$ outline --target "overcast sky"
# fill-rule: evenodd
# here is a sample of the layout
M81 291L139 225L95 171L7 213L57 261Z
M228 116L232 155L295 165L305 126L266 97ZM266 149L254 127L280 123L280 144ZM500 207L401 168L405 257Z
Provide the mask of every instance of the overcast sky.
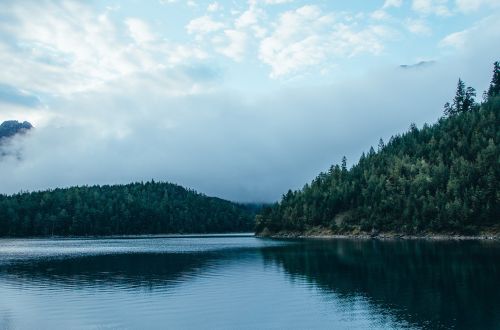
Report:
M0 159L0 194L75 185L124 183L152 179L177 183L207 194L238 201L276 201L288 188L297 189L346 155L351 165L381 137L386 140L393 134L404 132L413 121L418 125L435 122L441 114L443 104L452 98L459 76L482 93L489 83L493 62L500 59L500 0L324 0L310 1L288 0L214 1L159 0L92 1L4 1L0 1L0 121L11 119L30 121L37 129L4 147L11 154Z

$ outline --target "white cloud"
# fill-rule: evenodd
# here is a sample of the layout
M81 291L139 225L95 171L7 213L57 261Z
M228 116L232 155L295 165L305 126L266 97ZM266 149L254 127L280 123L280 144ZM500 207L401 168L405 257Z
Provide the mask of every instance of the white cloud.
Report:
M296 73L300 71L320 64L324 66L337 58L351 57L364 52L375 54L381 53L383 46L381 40L387 36L387 30L380 26L374 26L358 27L355 22L351 24L344 22L337 21L333 14L323 14L319 7L308 5L282 14L274 25L275 29L268 37L263 39L259 48L259 57L261 61L271 67L271 77L275 78L286 75Z
M264 0L265 4L272 5L282 4L289 3L293 2L295 0Z
M452 33L448 35L440 41L440 46L443 47L451 47L459 49L463 49L466 43L467 37L469 31L465 30L466 31L463 31Z
M193 34L202 35L214 32L220 30L224 28L224 23L215 21L209 16L205 15L194 19L189 22L186 28L189 34Z
M23 3L9 2L0 4L0 11L10 19L0 21L0 33L8 34L17 41L13 44L7 39L0 39L0 83L7 83L26 90L58 95L66 95L88 89L97 88L106 82L139 72L149 72L176 64L202 58L204 54L196 47L191 46L191 51L185 51L186 46L182 47L157 39L145 22L135 18L128 18L123 25L111 21L106 12L99 13L79 2L67 1L63 2L23 1ZM121 36L129 34L134 42Z
M432 31L428 24L423 20L421 19L407 19L405 23L405 25L410 32L417 35L424 36L428 36L432 34Z
M139 19L135 18L129 18L124 21L128 27L131 36L136 42L140 44L150 42L155 40L155 36L151 31L147 23Z
M483 44L489 44L488 53L493 52L500 53L500 43L491 43L490 40L499 40L500 36L500 25L496 23L500 20L500 14L494 14L479 21L469 28L464 30L455 32L448 35L439 42L439 46L446 50L452 50L459 53L471 54L470 57L478 57L483 54L475 50L485 48ZM492 57L488 60L491 62L498 60L498 54L494 57Z
M412 5L412 9L417 12L421 14L428 15L447 16L452 15L447 5L448 0L413 0Z
M390 18L390 16L386 11L382 10L377 10L371 13L370 17L376 20L380 20L381 21L386 20Z
M221 9L221 5L217 2L216 1L211 3L210 3L207 8L207 11L210 12L215 12Z
M468 13L476 11L481 7L484 6L496 7L500 7L500 2L497 0L456 0L456 5L458 10L464 13Z
M220 53L236 61L241 61L243 58L246 50L248 37L245 32L233 29L224 30L224 35L227 41L216 40L216 44L219 43L227 43L215 49Z
M251 26L258 24L260 18L264 16L265 14L263 10L257 7L256 3L251 2L249 8L240 15L235 21L235 27L238 28L243 28Z
M383 7L384 9L386 8L395 7L399 8L402 4L403 1L401 0L386 0L384 3Z

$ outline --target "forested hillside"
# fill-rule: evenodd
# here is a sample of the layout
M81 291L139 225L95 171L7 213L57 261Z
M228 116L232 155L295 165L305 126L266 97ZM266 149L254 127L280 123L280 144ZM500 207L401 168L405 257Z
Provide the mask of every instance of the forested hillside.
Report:
M312 227L323 227L339 233L358 231L372 232L389 231L412 234L428 232L437 232L474 234L486 228L500 227L500 66L496 61L492 81L482 103L475 102L476 91L459 80L455 97L452 102L445 105L444 115L436 124L418 129L413 124L408 132L392 137L387 144L380 140L377 152L372 148L349 170L344 157L341 165L335 165L298 191L288 191L279 203L265 209L257 218L257 232L275 233L280 231L303 232Z
M254 225L255 208L237 204L217 198L209 197L170 183L158 183L152 182L122 185L79 187L38 192L16 194L11 196L0 195L0 236L49 236L53 235L64 236L143 234L188 233L197 233L251 231Z

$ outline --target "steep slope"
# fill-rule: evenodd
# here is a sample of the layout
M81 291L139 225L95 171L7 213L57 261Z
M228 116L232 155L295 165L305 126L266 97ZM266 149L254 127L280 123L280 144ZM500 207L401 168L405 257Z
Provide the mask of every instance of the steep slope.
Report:
M314 227L328 228L332 232L342 233L362 231L368 232L389 231L405 233L444 232L455 232L473 234L486 228L498 228L500 224L500 95L495 81L500 75L497 61L491 87L485 95L486 101L480 106L473 101L475 90L466 87L460 79L453 105L447 104L445 108L447 116L440 119L436 124L418 129L413 125L408 132L391 138L387 146L380 140L378 153L371 149L367 155L363 154L356 165L348 170L345 164L332 166L327 173L321 173L317 178L300 190L286 193L280 202L264 210L257 218L256 233L303 232Z

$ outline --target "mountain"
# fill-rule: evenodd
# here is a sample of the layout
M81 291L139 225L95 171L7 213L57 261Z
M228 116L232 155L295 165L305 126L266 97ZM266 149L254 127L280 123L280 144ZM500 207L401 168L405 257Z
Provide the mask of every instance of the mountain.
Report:
M86 186L27 193L21 193L9 196L0 195L0 236L52 236L125 235L183 233L211 233L251 231L254 227L254 220L256 208L251 205L241 205L217 198L207 196L171 183L157 182L151 182L122 185Z
M10 121L5 121L1 124L0 125L0 141L7 138L11 137L17 134L23 134L27 131L33 128L33 127L30 123L26 121L22 122L19 122L15 120L8 120Z
M420 129L412 125L409 131L401 135L393 136L387 144L380 140L377 153L373 148L348 170L344 157L342 164L333 166L325 173L320 173L311 183L296 191L287 191L279 203L264 209L256 218L256 231L261 234L290 233L302 233L315 231L334 233L363 233L391 232L412 234L433 233L451 233L474 234L487 230L499 231L500 226L500 66L496 61L492 83L484 96L486 101L479 105L474 100L475 90L459 80L456 95L452 103L445 104L445 116L432 126L426 124Z

